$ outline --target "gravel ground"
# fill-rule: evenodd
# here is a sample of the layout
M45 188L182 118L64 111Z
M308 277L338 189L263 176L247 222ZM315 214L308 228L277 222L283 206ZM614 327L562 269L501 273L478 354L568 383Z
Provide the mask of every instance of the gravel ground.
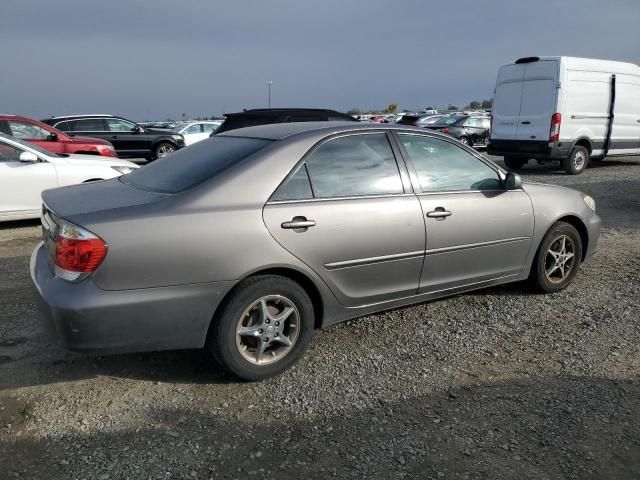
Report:
M538 165L523 171L524 180L567 185L594 196L605 225L598 254L584 266L569 289L554 295L535 294L522 284L514 284L362 318L318 332L304 359L282 377L255 384L239 383L222 372L204 352L172 352L83 358L63 351L50 344L38 325L28 273L28 255L39 239L37 221L0 225L0 478L58 479L355 478L640 479L640 160L609 160L575 177Z

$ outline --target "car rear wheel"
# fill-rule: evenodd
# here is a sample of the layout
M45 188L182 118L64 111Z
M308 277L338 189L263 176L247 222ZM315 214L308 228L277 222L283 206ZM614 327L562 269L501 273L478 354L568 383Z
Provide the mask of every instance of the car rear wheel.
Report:
M527 162L527 160L511 157L505 156L504 158L504 162L507 168L508 168L515 171L520 170Z
M569 285L577 273L582 257L582 242L579 233L573 225L563 222L557 222L546 234L539 247L531 269L530 279L534 286L543 291L549 293L560 291Z
M587 168L589 160L589 154L588 150L584 147L578 145L573 148L569 157L562 160L562 165L567 174L576 175L581 173Z
M470 146L471 144L470 140L468 137L462 136L464 137L460 137L459 140L463 145Z
M219 363L228 371L244 380L251 381L261 380L280 374L294 364L303 354L310 342L313 334L314 320L314 309L309 296L299 284L285 277L270 275L250 277L237 285L214 320L209 341L209 348Z
M175 146L170 143L166 142L162 142L155 148L154 155L154 159L162 158L163 157L169 154L174 152L176 150Z

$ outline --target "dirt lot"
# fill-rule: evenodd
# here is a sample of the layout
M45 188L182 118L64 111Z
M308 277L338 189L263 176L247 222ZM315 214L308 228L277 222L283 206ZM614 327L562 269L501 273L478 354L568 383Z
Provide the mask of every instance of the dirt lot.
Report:
M572 186L594 197L605 225L598 254L584 266L569 289L554 295L534 294L523 283L504 286L372 316L317 332L311 349L298 365L281 377L257 384L241 384L221 372L204 352L175 352L86 358L67 353L50 344L39 328L28 275L28 257L40 235L36 222L0 225L0 478L57 479L355 478L640 479L640 160L609 160L575 177L542 166L524 170L523 179Z

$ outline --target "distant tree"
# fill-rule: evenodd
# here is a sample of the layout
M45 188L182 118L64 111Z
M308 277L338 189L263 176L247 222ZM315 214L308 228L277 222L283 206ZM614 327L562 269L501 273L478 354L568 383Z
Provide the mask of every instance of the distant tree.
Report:
M449 104L448 106L448 110L453 111L457 111L460 109L457 106Z
M352 115L359 115L361 112L359 108L355 107L347 111L347 114Z
M187 116L186 113L182 113L182 118L183 120L186 119Z
M398 104L396 103L392 103L388 105L385 110L386 113L392 114L396 112L398 108Z
M481 102L476 100L469 102L468 108L472 110L477 110L481 108Z
M436 110L434 107L430 106L429 106L424 110Z
M484 109L488 109L492 108L492 99L486 99L482 101L481 108Z

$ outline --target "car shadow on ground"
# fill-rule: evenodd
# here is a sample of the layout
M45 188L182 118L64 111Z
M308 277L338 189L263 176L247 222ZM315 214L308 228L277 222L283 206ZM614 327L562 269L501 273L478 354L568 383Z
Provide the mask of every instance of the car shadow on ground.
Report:
M0 222L0 231L3 230L19 229L22 228L40 226L40 218L35 219L19 220L12 221Z
M125 415L112 419L109 428L91 428L85 432L71 429L49 439L28 434L13 436L0 434L0 478L114 478L272 478L289 479L312 478L413 478L428 479L487 478L496 479L529 478L640 479L640 382L636 380L614 380L592 377L527 377L506 383L477 383L397 401L385 401L383 392L374 392L369 407L336 411L329 406L306 416L282 407L280 398L259 398L261 409L247 409L245 405L232 404L228 409L206 408L196 400L194 408L156 408L151 405L135 423ZM14 405L11 421L14 431L33 424L28 406Z

